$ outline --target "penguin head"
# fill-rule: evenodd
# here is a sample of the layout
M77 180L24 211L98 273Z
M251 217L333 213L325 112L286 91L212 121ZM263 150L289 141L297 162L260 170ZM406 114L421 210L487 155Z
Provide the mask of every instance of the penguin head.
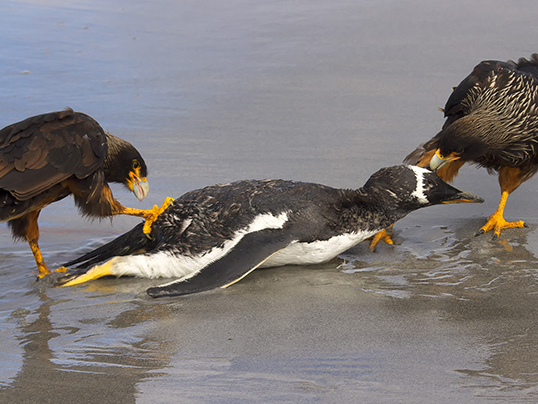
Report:
M447 203L461 203L465 202L476 203L482 203L483 199L471 193L461 191L443 181L436 173L422 167L407 165L401 165L384 168L373 174L363 187L369 198L378 204L382 204L399 216L404 215L416 209L428 206Z

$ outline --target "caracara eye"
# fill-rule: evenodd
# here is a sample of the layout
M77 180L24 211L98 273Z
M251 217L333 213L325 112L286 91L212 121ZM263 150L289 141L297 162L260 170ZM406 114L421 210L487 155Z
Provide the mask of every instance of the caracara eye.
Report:
M140 168L141 166L140 162L137 160L133 160L133 164L132 165L133 169L135 169L135 170Z

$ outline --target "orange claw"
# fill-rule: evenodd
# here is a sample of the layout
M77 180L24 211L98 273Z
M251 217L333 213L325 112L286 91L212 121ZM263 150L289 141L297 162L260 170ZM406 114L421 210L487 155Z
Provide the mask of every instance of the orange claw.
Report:
M377 244L382 240L384 240L387 244L392 245L394 244L391 238L393 225L390 225L387 229L383 229L373 236L372 241L369 247L372 252L374 251Z
M495 239L500 236L501 230L511 228L526 227L524 221L510 222L505 221L504 216L504 211L507 199L509 192L503 191L499 205L497 209L488 219L487 223L480 229L476 235L480 235L485 233L493 229L494 230L494 234L493 238Z
M148 235L151 233L151 229L152 225L157 219L167 208L173 204L174 199L170 197L167 197L164 202L160 208L155 204L152 209L145 211L144 216L143 216L146 220L143 229L144 234Z
M496 211L495 213L490 216L486 224L478 231L477 235L483 234L493 229L494 231L494 239L500 237L501 230L511 228L526 227L525 223L521 220L516 222L506 222L503 216L503 212Z

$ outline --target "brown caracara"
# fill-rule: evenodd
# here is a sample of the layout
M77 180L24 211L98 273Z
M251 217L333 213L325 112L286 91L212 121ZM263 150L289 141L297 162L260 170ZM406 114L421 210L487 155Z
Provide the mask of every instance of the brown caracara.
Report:
M139 152L129 143L104 131L96 121L85 114L67 109L31 117L0 130L0 221L7 221L15 239L24 239L30 244L41 278L50 272L44 261L38 245L39 234L38 219L41 210L49 204L73 194L76 205L84 216L102 218L122 214L138 216L146 219L144 232L149 235L151 224L170 203L168 198L160 209L156 205L150 210L141 210L124 207L113 196L107 182L122 183L133 192L138 199L142 200L148 194L147 167Z
M486 224L478 231L477 236L493 229L495 238L499 237L502 229L525 226L524 221L508 222L504 220L504 211L508 196L522 183L532 177L538 170L538 54L533 54L530 61L521 57L518 62L482 61L474 69L453 91L444 108L446 120L441 131L430 140L408 155L404 161L408 163L437 170L439 177L448 182L452 181L466 161L487 169L490 174L497 172L501 191L501 199L497 209L489 218ZM369 247L373 249L378 241L383 238L390 243L390 239L381 231Z

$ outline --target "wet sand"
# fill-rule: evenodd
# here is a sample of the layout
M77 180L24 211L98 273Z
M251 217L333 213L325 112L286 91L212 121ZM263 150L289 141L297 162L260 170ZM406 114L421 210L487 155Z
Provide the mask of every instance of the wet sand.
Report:
M507 219L525 219L530 228L505 231L499 241L473 235L498 204L499 190L496 178L472 167L463 168L455 186L485 197L485 204L441 206L416 211L395 225L395 246L382 245L372 254L364 242L330 263L309 267L287 267L257 270L230 288L180 298L150 299L143 291L163 280L105 279L71 288L42 288L34 282L34 261L26 243L13 243L6 225L0 226L0 401L18 403L243 403L431 403L534 402L538 400L538 308L536 178L523 185L508 199ZM126 206L149 207L169 197L210 184L248 178L281 178L317 182L340 187L359 187L380 167L399 164L408 152L437 132L444 120L436 108L443 106L451 90L481 59L514 59L535 53L534 16L538 6L530 2L442 3L424 1L296 2L140 2L59 0L52 3L37 1L5 1L0 8L0 39L3 51L0 79L3 91L0 126L32 115L69 106L92 115L109 131L136 144L150 167L150 196L141 203L117 186L113 191ZM44 209L41 219L42 249L49 266L56 266L133 227L138 221L131 217L91 223L79 217L71 199Z

